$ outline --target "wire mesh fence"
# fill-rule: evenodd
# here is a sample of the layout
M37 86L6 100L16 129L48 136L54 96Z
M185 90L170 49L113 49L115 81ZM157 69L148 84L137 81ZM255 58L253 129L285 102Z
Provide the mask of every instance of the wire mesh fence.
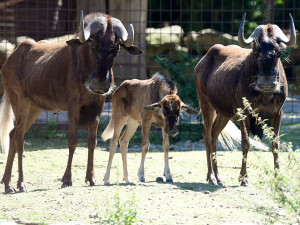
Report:
M116 0L59 0L55 1L45 0L1 0L0 5L0 67L21 41L29 37L37 41L46 39L52 42L67 41L77 29L79 18L79 13L82 8L84 14L100 11L109 14L121 20L126 27L132 22L135 29L135 44L145 51L143 56L133 57L125 51L121 51L115 62L114 69L117 86L124 80L133 78L144 79L150 78L156 71L162 71L172 77L172 75L166 66L162 66L160 59L166 59L178 66L187 68L182 76L193 77L192 70L194 65L208 50L211 46L218 43L226 45L237 44L237 34L242 15L247 12L245 27L245 36L249 36L258 24L275 23L289 36L289 12L293 16L296 29L300 27L300 1L294 0L281 1L271 0L247 1L249 0L233 1L216 0L212 1L202 0L129 0L120 1ZM284 107L284 116L283 123L300 121L300 51L299 38L297 48L289 49L289 56L283 61L290 88L289 95ZM35 124L47 124L50 117L54 118L60 126L67 128L68 119L66 113L54 114L43 112ZM110 98L107 99L101 118L101 122L104 127L107 123L111 114ZM192 117L183 119L188 123L194 123L197 118ZM0 93L4 93L2 85ZM196 95L191 97L196 100Z

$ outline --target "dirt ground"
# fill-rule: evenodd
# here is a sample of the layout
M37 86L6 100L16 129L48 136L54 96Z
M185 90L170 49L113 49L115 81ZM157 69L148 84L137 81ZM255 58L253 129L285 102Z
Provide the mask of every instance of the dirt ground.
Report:
M67 160L68 149L55 149L27 151L24 160L24 166L25 178L29 191L28 193L0 194L0 220L5 220L28 224L32 221L36 224L43 224L73 221L79 221L83 224L93 224L99 221L98 217L104 216L107 210L114 206L114 196L119 195L122 202L134 201L138 216L144 224L269 224L273 222L285 223L290 220L290 215L276 204L264 188L259 187L262 172L256 167L260 163L258 155L272 164L272 153L256 152L249 152L248 171L251 184L247 187L240 187L238 178L241 162L241 152L218 152L219 171L224 182L224 187L209 185L206 181L206 156L204 151L170 152L170 167L174 182L170 184L156 182L156 177L163 177L164 160L162 152L150 152L147 156L145 166L145 174L146 182L142 183L138 181L137 173L141 157L140 152L128 153L129 174L132 182L131 186L122 183L122 167L121 156L118 152L114 157L110 186L104 186L102 181L105 171L109 153L98 147L95 153L95 172L99 185L91 187L84 183L86 167L87 151L86 147L81 147L76 150L73 163L73 186L68 188L60 189L60 179L64 172ZM6 162L3 155L0 155L0 174L3 174ZM16 184L18 175L15 161L12 182ZM274 221L273 215L279 215L278 221ZM27 148L32 144L29 141ZM5 187L1 186L3 192Z

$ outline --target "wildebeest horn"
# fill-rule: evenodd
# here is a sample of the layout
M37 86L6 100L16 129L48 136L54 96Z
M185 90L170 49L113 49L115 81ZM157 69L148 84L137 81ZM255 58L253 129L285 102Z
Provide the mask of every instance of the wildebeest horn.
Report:
M277 25L273 25L274 33L274 35L277 39L278 40L282 42L288 46L292 46L296 44L296 35L294 22L291 14L289 13L290 18L290 22L291 32L290 38L289 40L286 36L282 31Z
M244 47L250 44L254 41L254 39L259 37L265 26L266 25L261 25L256 28L247 40L244 39L244 22L246 15L246 13L245 13L242 19L239 30L238 37L238 42L241 47Z
M114 31L117 36L121 39L123 44L127 47L129 47L133 45L134 37L134 29L132 24L129 25L129 28L128 33L121 21L115 18L112 18L113 28Z
M81 43L85 43L89 38L92 35L96 33L103 28L106 23L106 18L104 17L97 17L86 26L88 27L84 28L84 26L83 11L81 11L80 21L79 32L79 40Z
M259 38L260 35L263 30L264 30L265 26L266 25L261 25L256 28L247 40L244 39L244 20L246 16L246 13L245 13L241 22L238 35L238 41L241 47L242 47L246 46L250 44L257 38ZM293 45L296 43L296 35L294 23L291 14L289 14L290 18L291 34L290 39L288 39L284 33L282 31L277 25L274 25L272 26L274 30L274 36L280 41L284 43L288 46L292 46Z

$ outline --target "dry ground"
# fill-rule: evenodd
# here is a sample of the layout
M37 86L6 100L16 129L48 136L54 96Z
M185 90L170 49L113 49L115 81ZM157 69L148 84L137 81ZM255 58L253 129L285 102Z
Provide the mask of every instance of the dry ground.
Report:
M273 212L281 216L281 222L285 223L289 216L285 211L277 206L269 196L265 189L259 188L260 176L261 172L256 165L261 163L258 159L258 155L272 163L272 153L250 152L249 157L249 173L251 185L247 187L239 186L238 178L241 162L241 152L219 152L218 157L221 177L222 177L226 187L213 186L206 183L206 157L204 151L170 152L170 166L174 182L173 184L157 183L156 178L162 176L164 164L162 152L150 152L147 156L145 168L146 183L138 182L137 173L141 156L140 152L128 154L129 173L133 184L129 185L122 184L122 165L120 152L116 154L114 159L111 177L112 186L104 186L102 181L105 171L109 152L101 150L98 146L95 152L95 173L99 186L90 187L84 183L86 167L87 151L86 147L79 147L76 151L73 163L73 187L61 189L60 179L64 172L67 160L68 151L65 147L61 149L56 149L38 150L37 147L33 148L29 144L37 144L29 142L25 148L32 150L25 153L24 164L25 178L29 192L25 193L8 194L0 193L0 219L19 222L30 221L37 223L52 223L72 221L80 221L86 224L96 223L97 219L89 217L97 212L99 216L105 215L106 210L114 206L114 195L119 194L121 201L134 200L138 215L145 224L268 224L273 221L270 216ZM5 161L4 156L0 155L0 175L4 173ZM16 185L17 179L17 161L15 160L12 182ZM40 148L42 149L48 144L44 142ZM5 187L1 186L3 192Z

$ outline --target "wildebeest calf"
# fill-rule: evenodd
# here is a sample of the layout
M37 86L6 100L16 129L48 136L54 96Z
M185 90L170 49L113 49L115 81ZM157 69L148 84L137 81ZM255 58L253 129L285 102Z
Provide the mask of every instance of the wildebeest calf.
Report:
M197 114L196 110L182 102L180 98L176 95L177 91L175 83L168 77L160 73L156 73L151 79L145 80L138 80L136 79L124 81L113 94L112 99L112 117L108 125L102 135L102 139L105 140L112 138L109 149L109 159L106 173L104 179L105 184L110 184L110 171L113 157L116 151L118 144L118 139L125 124L127 124L126 129L120 139L120 146L123 162L123 170L124 174L123 178L126 183L130 182L128 177L127 164L127 149L129 141L135 132L140 124L142 128L142 159L138 173L139 181L145 182L144 171L144 165L145 157L150 145L149 139L151 124L162 129L163 139L163 148L165 156L165 162L164 175L167 182L173 182L169 167L168 157L169 145L169 139L168 135L176 135L178 131L177 127L180 111L180 109L190 114Z

